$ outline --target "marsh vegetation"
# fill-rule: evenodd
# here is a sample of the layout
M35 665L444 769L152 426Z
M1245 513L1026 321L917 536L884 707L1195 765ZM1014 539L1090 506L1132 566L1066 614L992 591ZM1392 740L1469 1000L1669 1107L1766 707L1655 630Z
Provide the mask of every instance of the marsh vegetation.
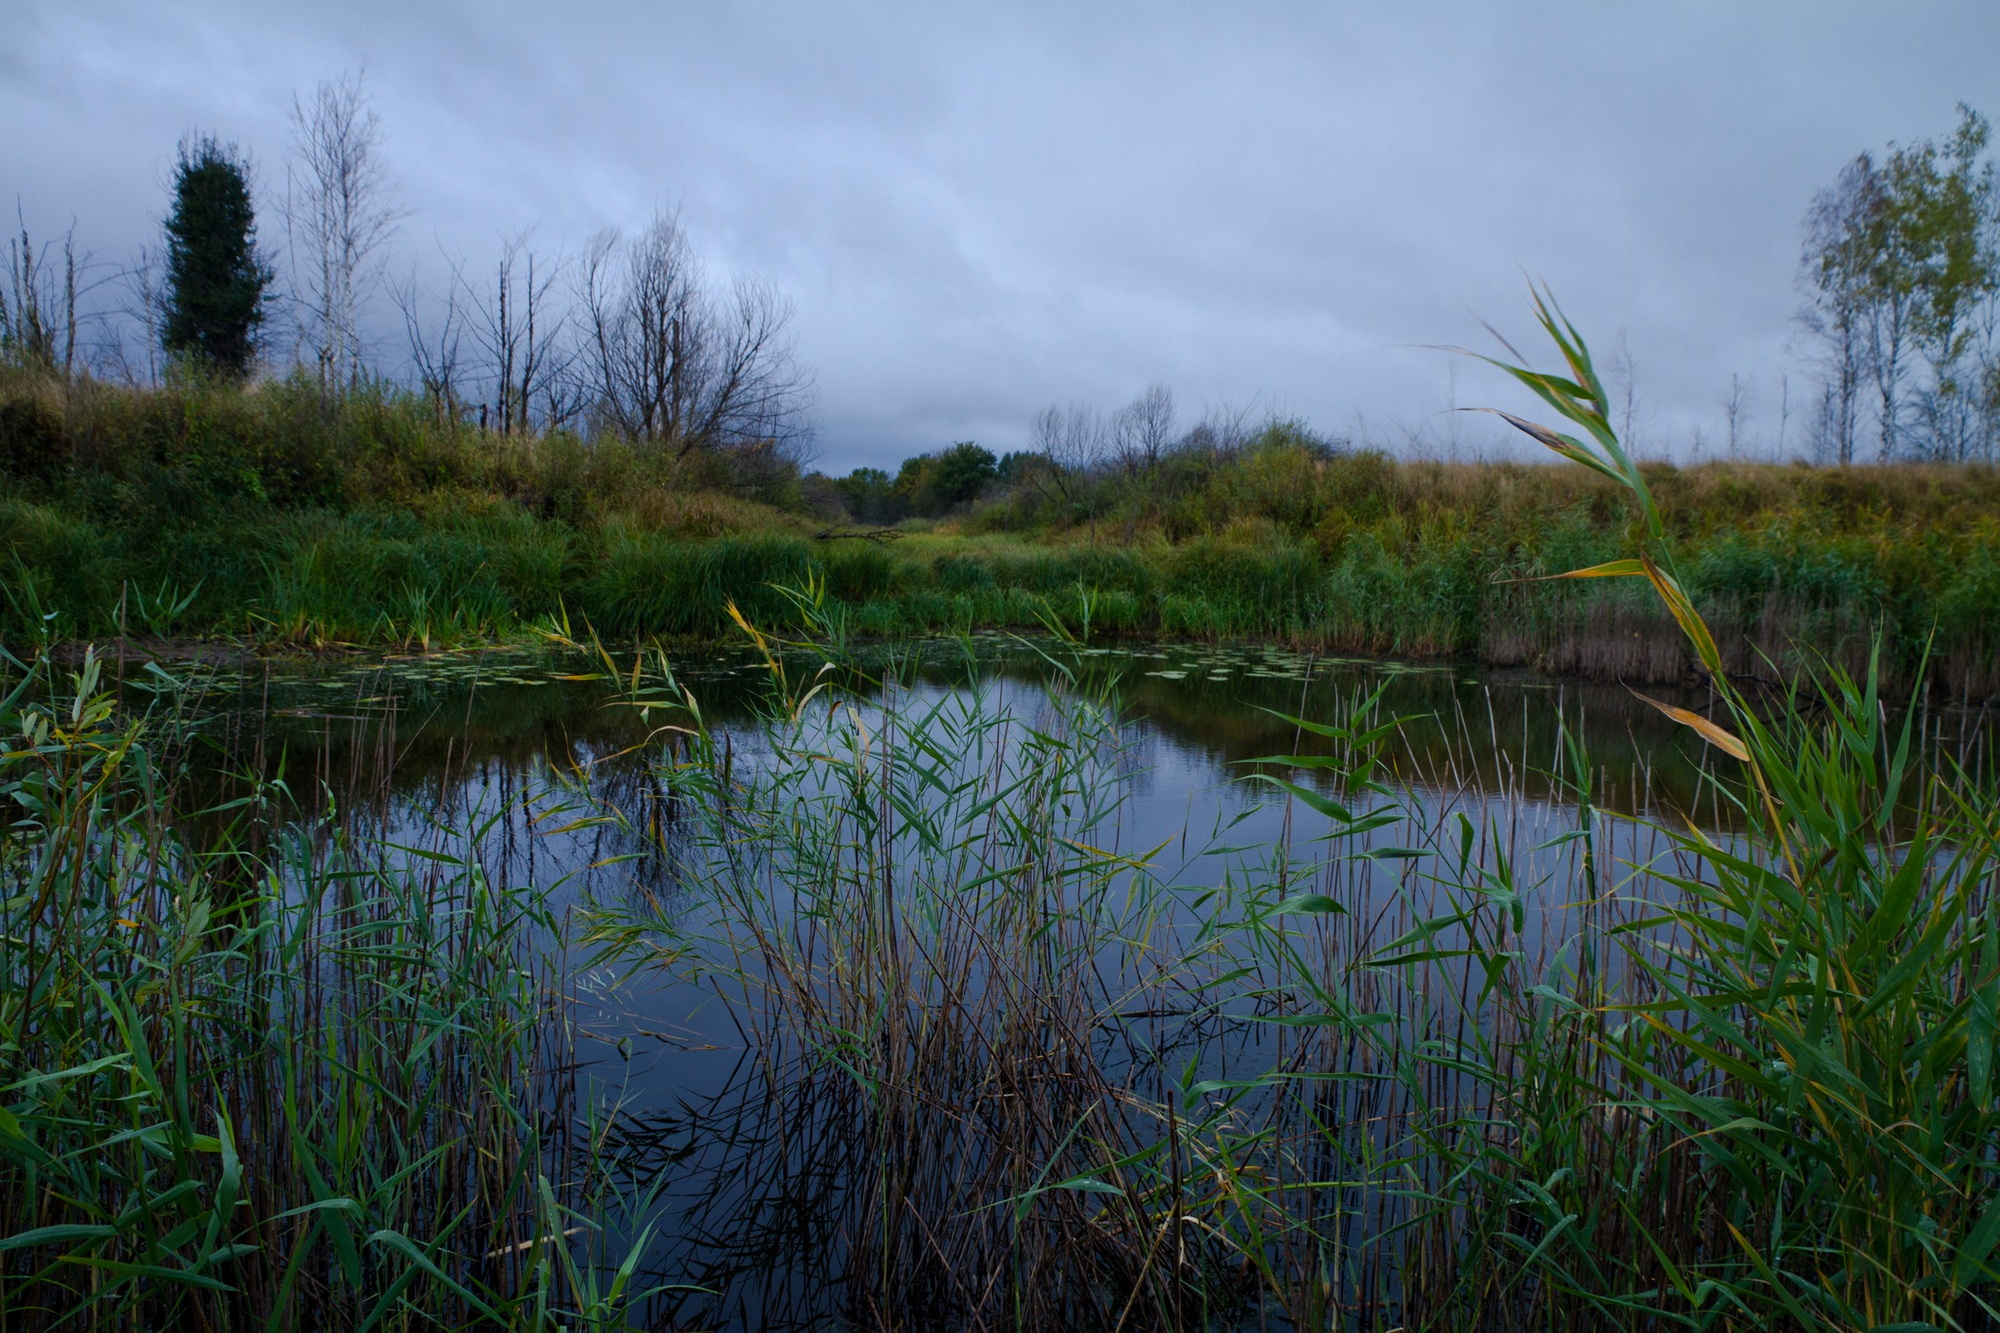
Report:
M1877 668L1813 663L1774 687L1745 681L1697 605L1651 475L1622 451L1581 343L1546 310L1564 371L1515 374L1581 432L1536 435L1627 497L1632 544L1561 583L1638 587L1684 637L1705 689L1654 701L1329 660L1308 651L1107 648L1089 588L997 677L965 638L956 675L855 642L853 608L814 576L772 591L779 615L738 613L746 651L722 662L573 638L555 659L466 655L235 682L41 660L4 705L4 1118L0 1118L0 1302L9 1326L1433 1328L1987 1328L1994 1323L1999 804L1983 715L1938 701L1890 706Z

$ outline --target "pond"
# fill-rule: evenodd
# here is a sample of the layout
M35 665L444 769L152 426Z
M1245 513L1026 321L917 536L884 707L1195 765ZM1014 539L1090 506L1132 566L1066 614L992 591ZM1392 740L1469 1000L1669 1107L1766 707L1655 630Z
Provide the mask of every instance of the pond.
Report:
M1447 1146L1436 1108L1454 1107L1456 1143L1498 1103L1463 1061L1410 1062L1443 1032L1512 1069L1535 1038L1534 986L1622 994L1626 967L1610 936L1653 913L1679 852L1668 829L1698 829L1727 846L1740 826L1701 737L1625 689L1447 664L1325 658L1271 647L1095 645L980 635L857 653L834 670L810 654L725 650L679 657L488 652L215 672L197 705L213 789L189 807L222 808L246 790L282 791L409 857L476 861L488 881L534 887L552 908L549 1022L562 1033L542 1105L563 1143L552 1168L602 1174L591 1254L634 1260L646 1321L668 1328L1307 1326L1338 1306L1365 1327L1405 1308L1422 1265L1409 1248ZM1981 768L1989 754L1983 717L1949 710L1922 716L1925 740Z

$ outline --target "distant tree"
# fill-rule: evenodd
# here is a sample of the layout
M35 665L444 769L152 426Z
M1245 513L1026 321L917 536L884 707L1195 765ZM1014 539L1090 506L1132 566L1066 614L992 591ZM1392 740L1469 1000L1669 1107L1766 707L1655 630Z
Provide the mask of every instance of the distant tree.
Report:
M1063 407L1050 406L1039 413L1032 424L1033 450L1049 460L1047 478L1065 503L1070 499L1074 483L1093 470L1107 452L1107 431L1098 411L1084 402Z
M440 309L426 301L414 269L403 284L391 284L391 294L404 319L409 357L420 387L441 421L458 422L466 409L463 393L467 371L462 353L468 317L460 295L465 286L461 265L447 261L449 272Z
M1607 366L1606 379L1610 387L1617 423L1618 436L1628 449L1636 452L1639 446L1636 424L1640 409L1637 387L1636 363L1625 331L1621 328ZM1457 414L1456 395L1454 391L1452 404L1455 418Z
M293 101L293 157L288 173L285 210L295 293L301 303L302 332L314 355L323 388L331 392L350 387L363 372L360 314L380 273L382 251L393 235L399 215L388 203L388 178L380 156L381 130L379 118L366 104L360 75L343 75L340 80L320 82L310 102Z
M908 505L893 491L893 482L888 473L878 468L862 467L854 470L845 477L835 479L832 484L853 519L858 522L881 525L893 524L908 515Z
M1739 374L1732 374L1729 389L1720 402L1724 416L1727 456L1733 460L1741 458L1747 441L1747 428L1755 400L1754 376L1748 379Z
M1224 406L1210 409L1174 447L1184 453L1216 459L1226 459L1234 456L1244 448L1252 438L1249 409L1232 407Z
M1916 296L1910 319L1912 339L1930 375L1918 398L1927 452L1937 458L1964 460L1975 450L1977 386L1967 381L1967 362L1980 326L1979 313L2000 288L2000 248L1994 235L1995 176L1992 165L1981 160L1990 140L1990 127L1982 116L1962 104L1960 125L1942 147L1928 141L1893 152L1884 166L1890 206Z
M1047 470L1050 461L1042 453L1030 451L1014 451L1001 456L996 463L995 478L999 484L1010 486L1019 484L1030 479L1034 474Z
M1873 159L1864 152L1846 166L1834 184L1816 195L1808 212L1800 265L1800 287L1805 299L1797 320L1817 345L1813 355L1824 375L1816 444L1821 455L1843 465L1854 462L1859 426L1861 392L1871 373L1874 346L1871 337L1876 258L1881 246L1886 201Z
M1128 472L1135 472L1156 466L1173 440L1175 428L1175 405L1172 390L1162 382L1150 385L1114 416L1111 427L1112 447Z
M946 449L905 458L893 480L880 469L860 468L835 483L853 516L860 521L891 523L912 515L935 517L949 513L977 498L1001 478L994 453L970 441L959 442Z
M165 285L160 339L165 350L214 372L238 379L248 374L255 357L259 330L264 320L266 291L274 276L260 257L247 167L234 149L206 136L181 144L174 180L174 204L165 224Z
M532 430L538 418L544 428L560 428L575 409L570 363L574 360L565 337L570 313L552 308L552 292L566 265L561 255L547 262L527 247L527 233L503 239L488 300L475 296L471 303L479 317L474 333L483 348L491 387L493 427L503 434Z
M936 454L926 476L922 501L924 513L943 514L978 497L997 477L997 459L992 452L973 442L963 440Z

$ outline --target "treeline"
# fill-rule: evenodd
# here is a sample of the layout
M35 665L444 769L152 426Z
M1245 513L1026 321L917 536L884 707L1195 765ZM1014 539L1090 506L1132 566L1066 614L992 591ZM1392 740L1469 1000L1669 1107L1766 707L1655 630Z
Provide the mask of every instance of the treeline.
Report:
M1182 430L1172 389L1156 382L1123 407L1106 416L1084 402L1045 409L1034 419L1032 448L999 456L974 442L961 441L946 449L906 459L893 477L882 469L863 467L841 478L806 477L808 492L822 507L837 506L843 516L864 524L891 525L910 518L962 517L982 530L1019 530L1065 526L1110 517L1158 522L1170 536L1184 536L1232 519L1232 512L1190 512L1186 503L1199 480L1251 453L1288 448L1323 460L1349 448L1348 441L1324 438L1299 419L1273 417L1253 426L1245 413L1211 413Z
M796 611L776 585L817 583L850 631L891 636L1066 622L1129 636L1273 637L1324 650L1477 656L1635 681L1679 678L1689 670L1675 626L1621 586L1515 582L1608 559L1625 548L1629 511L1613 491L1559 467L1406 461L1294 420L1212 412L1188 422L1162 384L1108 414L1081 403L1043 410L1026 448L1003 456L973 441L835 479L802 471L811 386L790 355L783 300L753 283L715 289L671 215L627 241L607 236L568 260L509 243L483 286L457 272L445 293L399 292L416 378L379 373L358 330L368 265L343 271L316 247L380 256L394 215L367 187L380 131L352 82L324 86L297 113L298 152L322 158L293 163L287 249L266 253L242 156L212 138L182 145L146 336L157 368L91 337L88 263L19 238L0 292L0 642L217 633L277 644L472 642L585 623L616 636L727 634L731 602L770 625ZM1823 649L1857 663L1879 632L1902 680L1929 646L1952 693L1983 698L2000 689L2000 482L1989 465L1907 461L1991 454L1971 390L1995 309L1991 277L1967 284L1955 360L1925 361L1945 288L1933 274L1899 307L1865 283L1854 288L1858 365L1895 387L1877 413L1895 468L1657 465L1657 493L1688 554L1691 590L1731 638L1732 665L1747 670ZM1991 224L1983 124L1971 116L1952 145L1875 168L1882 198L1934 222L1865 234L1959 237L1948 253L1991 263L1987 230L1953 230L1908 202L1929 190Z
M951 517L892 525L901 511L843 514L842 483L775 468L762 486L743 486L730 454L564 431L502 433L438 413L425 395L372 381L328 400L309 375L243 388L197 375L149 389L11 370L0 378L0 643L17 653L49 640L226 634L255 645L458 644L591 628L615 638L729 635L732 602L761 623L783 629L798 611L778 587L822 586L830 615L854 634L894 637L985 628L1036 630L1051 616L1096 634L1224 639L1262 636L1329 651L1477 657L1628 681L1679 680L1691 671L1673 622L1619 581L1519 582L1613 558L1629 545L1630 510L1608 484L1580 470L1532 464L1401 460L1282 421L1203 420L1181 429L1166 394L1149 394L1171 430L1156 455L1110 418L1073 408L1043 415L1067 466L1041 451L1002 458L964 443L873 478L860 498ZM1979 464L1832 468L1715 462L1689 468L1653 464L1647 475L1684 553L1690 590L1725 635L1732 668L1760 674L1821 651L1858 664L1883 634L1891 683L1905 682L1928 650L1939 686L1974 700L2000 692L2000 473Z

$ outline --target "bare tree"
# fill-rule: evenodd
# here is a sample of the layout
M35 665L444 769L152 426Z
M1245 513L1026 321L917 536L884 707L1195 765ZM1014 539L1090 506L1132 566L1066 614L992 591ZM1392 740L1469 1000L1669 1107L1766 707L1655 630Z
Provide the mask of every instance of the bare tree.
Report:
M381 157L380 119L365 103L361 74L344 74L336 81L321 81L309 103L293 99L293 157L288 169L284 210L302 337L312 350L323 388L331 392L354 385L364 369L360 316L381 274L380 259L400 216L387 202L388 181Z
M159 274L162 256L153 247L141 245L135 259L119 276L123 282L124 298L117 312L121 318L119 335L112 353L116 362L114 370L128 384L157 384L160 374L161 335L164 319L165 296ZM136 331L139 341L138 354L134 354L126 340L127 331Z
M583 263L582 300L596 366L597 409L616 433L635 439L667 439L688 416L704 324L698 315L699 283L693 252L676 215L661 214L636 241L626 246L615 231L602 232L592 241Z
M27 225L22 220L18 239L9 242L5 286L0 288L0 355L13 363L70 377L78 352L78 263L73 244L73 227L62 236L58 261L52 271L50 256L45 252L38 256Z
M1224 404L1207 409L1202 419L1188 431L1180 443L1183 448L1225 457L1236 454L1250 441L1251 408L1239 408ZM1367 430L1365 420L1357 411L1356 438L1367 439Z
M1049 479L1064 500L1069 498L1073 481L1087 474L1101 462L1107 450L1107 432L1100 414L1087 403L1074 403L1066 407L1049 407L1037 414L1032 426L1033 449L1049 461Z
M404 284L391 286L391 296L403 316L409 355L421 387L442 421L458 421L462 414L461 344L467 319L458 297L463 285L461 266L450 262L442 311L433 319L427 319L423 307L423 299L414 270Z
M1150 385L1114 416L1110 428L1111 446L1128 473L1155 467L1172 441L1175 427L1175 406L1172 391L1166 384L1156 382Z
M1724 415L1727 455L1732 460L1740 459L1755 396L1754 378L1746 379L1739 374L1732 374L1729 389L1721 401Z
M581 262L579 283L592 390L600 427L629 438L660 443L682 457L697 449L750 449L768 444L777 454L794 454L810 439L811 378L797 365L789 331L791 304L767 285L752 279L739 279L723 302L709 297L703 272L677 214L664 211L629 244L610 231L595 238Z
M1618 417L1618 436L1628 451L1637 450L1637 441L1634 433L1639 404L1636 388L1636 366L1625 329L1618 330L1616 343L1608 366L1614 410Z
M572 397L559 386L571 362L563 341L569 318L568 312L552 310L551 294L565 266L561 256L549 262L527 247L527 232L503 240L489 299L474 299L480 322L476 333L488 360L493 425L503 434L532 430L536 427L537 401L543 405L542 426L561 426Z
M139 266L105 264L75 246L75 222L53 239L37 243L17 204L18 231L6 244L0 269L0 363L47 372L67 380L84 373L119 378L129 383L149 382L149 360L157 351L156 324L150 322L144 304L150 284L149 255L142 248ZM135 333L141 345L136 349L130 344Z

